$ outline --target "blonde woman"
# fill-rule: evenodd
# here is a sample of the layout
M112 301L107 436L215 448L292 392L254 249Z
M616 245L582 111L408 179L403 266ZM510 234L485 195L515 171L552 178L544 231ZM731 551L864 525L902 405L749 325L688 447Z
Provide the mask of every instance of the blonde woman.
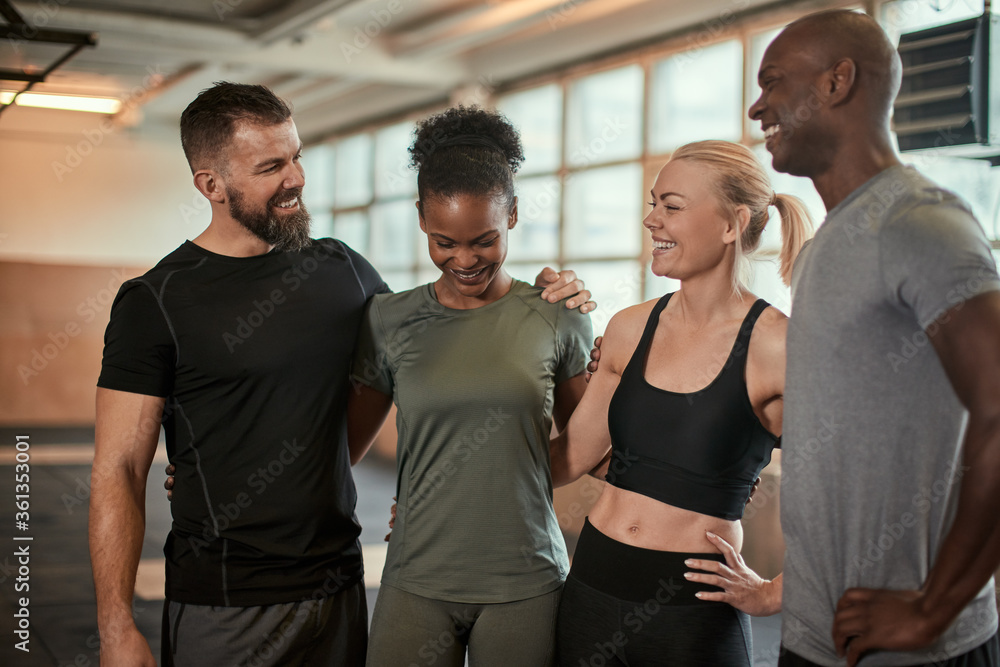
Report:
M559 665L752 665L749 615L769 615L780 610L781 577L765 582L746 566L739 555L742 539L740 519L753 484L780 439L784 381L786 316L746 290L748 265L774 205L782 224L781 275L788 284L792 262L812 226L801 202L793 197L774 194L761 164L746 147L729 142L707 141L682 146L661 170L651 191L651 210L642 223L652 237L652 272L681 281L679 291L624 310L611 319L604 337L600 367L564 431L552 443L553 484L564 485L600 465L609 482L585 523L560 605L557 636Z

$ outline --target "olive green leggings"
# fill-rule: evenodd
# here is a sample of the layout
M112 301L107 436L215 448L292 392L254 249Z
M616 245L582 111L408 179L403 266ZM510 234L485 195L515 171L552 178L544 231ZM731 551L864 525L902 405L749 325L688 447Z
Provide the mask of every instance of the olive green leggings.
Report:
M467 650L470 667L508 667L512 665L553 666L555 626L561 590L524 600L506 603L484 604L466 604L433 600L384 585L379 590L372 619L366 667L463 667Z

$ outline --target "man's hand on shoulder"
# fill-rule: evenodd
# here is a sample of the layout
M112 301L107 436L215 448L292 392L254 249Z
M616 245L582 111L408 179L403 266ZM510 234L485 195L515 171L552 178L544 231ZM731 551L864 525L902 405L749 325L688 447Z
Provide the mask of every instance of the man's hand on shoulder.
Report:
M589 383L592 375L598 371L601 354L601 350L600 350L603 340L603 336L595 337L594 346L590 353L591 362L588 362L586 369L587 373L585 379Z
M568 299L565 305L569 309L578 308L582 314L596 310L597 304L591 300L591 292L585 289L584 282L577 278L574 271L568 269L558 272L546 266L538 275L535 280L535 286L544 288L540 297L554 304L563 299Z

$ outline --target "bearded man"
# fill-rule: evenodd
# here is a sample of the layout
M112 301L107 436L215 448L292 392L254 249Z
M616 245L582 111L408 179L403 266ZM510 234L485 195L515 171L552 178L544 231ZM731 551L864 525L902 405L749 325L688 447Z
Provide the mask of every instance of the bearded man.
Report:
M152 666L156 663L130 612L144 532L145 486L162 422L174 475L173 525L166 541L166 595L161 643L163 665L364 665L367 642L367 615L356 501L346 436L346 414L351 358L366 301L388 288L368 261L337 239L310 239L309 216L302 201L301 143L288 106L265 87L222 82L200 94L181 115L181 141L198 189L211 204L212 222L202 234L170 253L146 274L123 285L113 306L97 393L96 443L90 511L90 547L97 596L102 665ZM544 292L549 299L575 295L582 284L567 271Z

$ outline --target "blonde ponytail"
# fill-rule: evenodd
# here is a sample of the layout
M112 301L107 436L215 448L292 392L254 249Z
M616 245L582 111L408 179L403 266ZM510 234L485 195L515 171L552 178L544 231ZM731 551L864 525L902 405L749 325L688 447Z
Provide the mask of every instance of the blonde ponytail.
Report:
M781 218L781 230L782 244L780 254L780 274L783 282L786 286L790 286L795 259L805 242L812 236L813 226L811 218L803 201L797 197L785 194L775 194L774 204Z
M749 223L736 240L732 276L733 293L739 295L745 291L751 279L753 267L751 259L760 242L763 231L769 219L769 206L775 206L781 218L782 248L780 254L780 271L783 282L789 286L794 261L800 249L811 234L812 222L804 203L798 198L788 195L777 195L772 191L769 179L763 166L751 150L743 145L727 141L709 140L687 144L674 151L669 161L685 160L699 163L713 170L714 188L723 205L735 214L737 207L746 206L750 213Z

